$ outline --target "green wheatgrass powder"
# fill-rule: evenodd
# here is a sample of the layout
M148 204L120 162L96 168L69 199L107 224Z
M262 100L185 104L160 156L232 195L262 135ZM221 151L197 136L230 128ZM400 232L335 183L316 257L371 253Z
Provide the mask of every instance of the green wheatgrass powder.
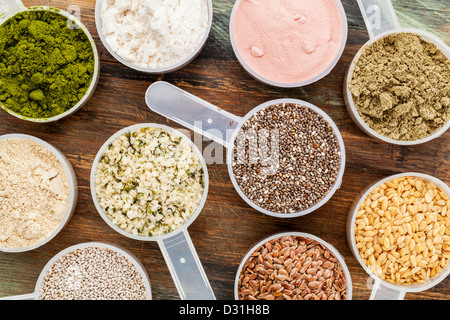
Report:
M63 113L75 106L83 97L88 90L92 80L95 68L94 53L90 41L82 29L68 27L67 18L55 12L41 10L20 12L11 18L0 27L0 102L9 110L25 117L42 119L51 118Z

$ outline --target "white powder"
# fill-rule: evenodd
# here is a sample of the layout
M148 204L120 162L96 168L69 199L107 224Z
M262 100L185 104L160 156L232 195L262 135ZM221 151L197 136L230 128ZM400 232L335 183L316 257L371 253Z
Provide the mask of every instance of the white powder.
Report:
M177 64L186 58L197 48L206 32L208 23L208 8L205 0L101 0L101 26L106 41L113 51L125 60L137 66L153 69L167 67Z

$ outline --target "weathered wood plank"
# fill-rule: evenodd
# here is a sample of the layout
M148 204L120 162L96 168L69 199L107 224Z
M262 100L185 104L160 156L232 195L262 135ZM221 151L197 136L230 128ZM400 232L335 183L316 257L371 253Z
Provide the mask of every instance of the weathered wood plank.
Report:
M210 191L204 210L188 230L218 299L225 300L233 299L234 279L240 260L255 243L271 234L286 231L299 231L315 234L336 247L344 257L352 275L354 299L363 300L369 298L368 277L351 253L346 240L346 224L347 212L356 195L371 181L399 172L418 171L434 175L450 184L450 137L449 132L439 139L422 146L403 148L380 143L364 135L352 122L344 106L342 90L345 73L354 55L369 38L356 2L352 0L343 0L349 23L349 36L346 49L339 63L329 76L305 88L281 89L265 86L252 78L239 66L229 42L229 16L234 2L230 0L214 0L214 25L204 50L195 61L180 71L166 75L147 75L129 69L115 61L101 44L94 23L95 0L69 2L81 8L81 19L92 33L99 50L102 64L100 81L94 96L84 108L72 116L57 123L47 125L26 123L0 111L0 134L17 132L35 135L53 144L66 154L73 165L79 182L79 199L76 211L68 226L50 243L32 252L20 254L0 254L0 297L31 292L42 268L53 255L69 246L82 242L100 240L119 244L128 248L143 262L150 274L154 299L180 299L157 244L134 241L114 233L103 221L96 211L90 195L89 177L92 163L98 149L113 133L128 125L145 122L154 122L179 126L151 112L145 105L144 96L147 87L156 80L168 81L241 117L258 105L268 100L284 97L303 99L319 106L334 119L342 133L346 145L347 164L342 187L326 205L310 215L293 219L277 219L263 215L248 207L233 188L225 164L213 164L209 165ZM402 23L436 32L448 43L450 39L448 16L449 1L427 0L395 1L394 5ZM448 299L450 295L450 279L446 279L438 286L425 292L407 294L405 299ZM48 5L65 9L68 2L63 0L27 0L25 5Z

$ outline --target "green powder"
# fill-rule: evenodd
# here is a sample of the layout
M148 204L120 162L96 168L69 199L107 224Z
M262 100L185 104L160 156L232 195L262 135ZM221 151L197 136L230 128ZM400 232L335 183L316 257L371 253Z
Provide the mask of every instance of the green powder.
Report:
M82 29L68 27L67 18L55 12L41 10L19 12L0 27L0 102L9 110L28 118L51 118L63 113L75 106L83 97L88 90L92 80L95 68L94 54L90 41Z

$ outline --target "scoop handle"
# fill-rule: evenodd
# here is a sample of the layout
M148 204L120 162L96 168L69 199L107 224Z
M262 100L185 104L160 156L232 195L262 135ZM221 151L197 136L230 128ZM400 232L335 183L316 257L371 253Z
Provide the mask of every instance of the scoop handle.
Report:
M12 14L26 9L26 8L20 0L0 0L0 24L1 24Z
M35 300L36 298L36 294L35 292L33 293L25 294L21 295L17 295L13 296L5 297L0 298L0 300Z
M187 230L183 231L167 239L158 240L158 243L165 260L180 296L182 300L215 300L215 296L206 275Z
M399 290L387 287L384 285L382 283L379 279L376 279L373 286L371 294L369 300L404 300L404 299L406 292L402 290Z
M370 38L372 39L383 33L400 29L401 27L399 23L393 6L391 0L357 0L359 6L365 22Z
M176 122L226 147L230 147L232 138L235 131L242 121L242 118L234 115L171 84L163 81L159 81L152 84L148 89L146 93L146 103L151 110Z

